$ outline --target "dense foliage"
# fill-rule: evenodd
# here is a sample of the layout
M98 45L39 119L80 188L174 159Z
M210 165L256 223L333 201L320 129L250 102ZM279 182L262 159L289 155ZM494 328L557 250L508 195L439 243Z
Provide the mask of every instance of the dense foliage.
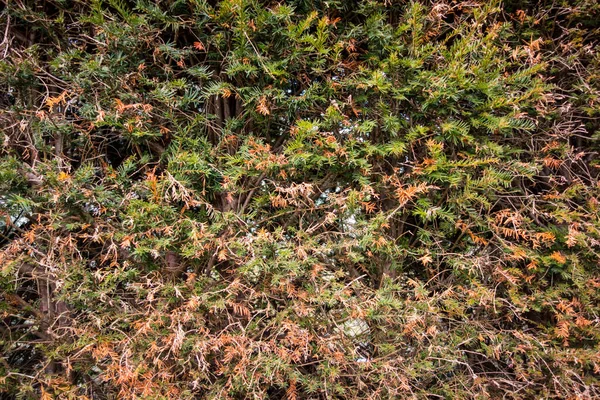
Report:
M0 391L5 399L193 399L600 398L600 105L600 7L595 0L515 1L263 0L4 0L0 30L0 143Z

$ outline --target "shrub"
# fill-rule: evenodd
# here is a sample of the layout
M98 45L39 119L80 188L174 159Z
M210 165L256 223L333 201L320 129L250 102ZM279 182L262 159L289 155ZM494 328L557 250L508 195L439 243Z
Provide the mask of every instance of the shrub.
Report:
M193 399L588 398L599 397L600 229L598 142L600 59L597 52L599 8L595 1L368 1L147 0L14 0L2 11L4 39L0 45L1 108L0 207L2 214L0 260L0 386L5 398L110 399Z

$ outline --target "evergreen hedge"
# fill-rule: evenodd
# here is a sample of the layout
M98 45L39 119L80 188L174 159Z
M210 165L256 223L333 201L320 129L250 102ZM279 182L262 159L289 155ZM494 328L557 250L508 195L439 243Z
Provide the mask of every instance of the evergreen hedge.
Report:
M600 6L595 0L489 1L300 0L290 1L234 0L2 0L0 32L0 393L2 399L273 399L600 398L600 132L600 30Z

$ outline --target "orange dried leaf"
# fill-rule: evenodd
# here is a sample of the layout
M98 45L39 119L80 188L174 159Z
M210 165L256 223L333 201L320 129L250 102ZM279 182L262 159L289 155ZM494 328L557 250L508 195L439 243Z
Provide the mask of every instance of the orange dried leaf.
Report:
M270 111L267 105L267 101L265 96L262 96L259 100L259 101L256 107L256 111L262 115L266 115L265 116L270 114Z
M565 320L559 321L555 329L555 333L556 337L564 339L568 338L570 334L569 333L569 322Z
M432 257L428 254L426 254L424 255L418 259L425 267L433 261Z
M565 263L567 259L566 258L561 252L557 251L555 251L550 255L550 259L551 258L560 264L564 264Z

